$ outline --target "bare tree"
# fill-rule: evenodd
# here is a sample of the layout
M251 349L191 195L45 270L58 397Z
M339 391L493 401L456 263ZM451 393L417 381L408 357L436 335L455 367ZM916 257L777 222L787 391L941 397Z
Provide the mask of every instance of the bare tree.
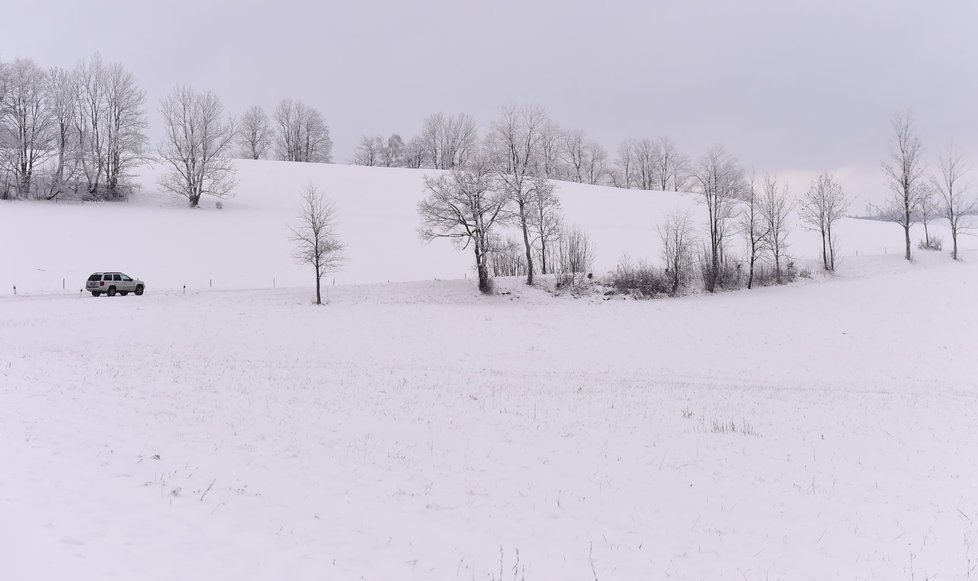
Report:
M948 220L951 231L952 241L952 256L953 260L958 260L958 234L967 227L961 221L961 217L975 213L978 208L978 199L971 195L969 191L970 184L963 180L970 168L963 154L951 143L940 156L938 164L939 174L930 177L933 189L939 194L940 202L938 209L940 215Z
M138 85L134 76L117 63L105 65L98 54L82 64L75 70L76 84L79 93L75 126L82 169L87 181L87 194L96 199L123 199L128 191L128 179L133 168L144 160L143 148L146 141L145 94Z
M824 269L828 271L835 271L835 236L833 229L837 221L843 217L848 208L850 203L844 194L840 184L829 173L822 173L814 179L800 206L800 215L804 224L809 228L820 232L822 243L822 256Z
M736 158L721 146L714 146L699 160L694 173L694 178L703 197L708 213L709 248L707 252L704 276L705 288L708 292L715 292L716 288L723 285L722 275L725 260L724 253L728 225L734 214L735 200L741 197L744 187L743 173Z
M465 167L470 158L474 154L477 144L478 132L476 124L472 117L466 114L458 114L451 117L445 116L442 112L427 116L424 122L420 139L424 152L425 161L434 169L453 169Z
M514 208L513 219L521 230L524 242L527 265L527 284L533 285L534 269L531 236L532 201L536 190L532 172L534 159L540 154L543 127L548 119L543 107L510 105L502 109L499 117L491 125L488 141L489 154L495 171L498 185L505 190L506 194L513 203Z
M924 249L935 249L935 246L929 234L929 222L938 216L937 199L937 193L929 183L922 186L917 215L917 221L924 227Z
M256 105L250 108L242 115L238 124L238 132L237 137L242 157L246 159L258 160L266 157L272 145L272 130L269 117L262 107Z
M417 169L425 166L425 149L420 137L414 137L405 144L402 160L402 164L404 167Z
M769 225L763 216L762 208L765 204L756 187L755 178L753 172L748 181L744 197L746 207L740 216L741 226L747 248L748 260L748 275L747 288L751 289L753 285L756 263L763 256L770 231Z
M636 143L635 149L636 187L643 190L652 190L656 188L658 183L657 173L658 167L657 150L655 144L651 139L643 138Z
M395 133L390 136L387 140L386 145L382 150L382 165L389 167L398 167L402 165L405 152L405 145L401 136Z
M377 166L383 164L384 154L384 144L383 139L379 136L370 136L364 135L355 150L351 160L353 165L366 166Z
M560 213L560 202L551 183L543 177L536 177L532 180L529 206L530 210L529 221L533 235L532 244L540 244L541 271L544 275L548 274L548 266L547 262L548 252L552 252L551 244L560 237L562 223Z
M602 184L609 173L607 162L608 157L605 148L599 143L595 141L589 141L585 143L583 152L584 172L584 181L591 185L598 185Z
M629 189L635 181L635 155L636 141L633 139L627 139L620 144L617 151L618 156L615 162L615 168L612 175L613 184L615 187Z
M428 241L438 238L449 238L455 240L463 250L471 245L474 253L480 291L484 294L492 294L493 288L490 270L491 236L493 228L503 215L510 200L506 191L495 187L493 173L485 162L475 162L470 169L453 171L446 175L424 177L427 197L419 203L418 210L422 223L419 232L422 239Z
M688 283L691 278L695 259L694 250L696 243L695 233L688 213L675 212L668 217L665 226L659 226L658 230L662 244L662 258L665 264L665 268L671 284L671 294L676 295L682 286Z
M905 260L911 260L911 246L910 229L920 209L921 201L926 192L925 173L923 162L923 146L915 131L913 117L907 112L896 114L891 120L891 125L894 132L894 138L890 155L890 163L883 162L883 170L892 194L881 214L883 218L898 224L903 228L905 236Z
M23 198L29 197L35 168L49 156L54 136L54 122L48 108L46 72L29 59L19 59L10 65L7 75L9 88L5 106L0 111L0 127L5 135L3 140L7 143L2 160L14 177L17 196Z
M779 185L776 176L766 175L764 183L764 190L760 206L760 212L765 225L766 233L764 240L765 246L769 250L775 266L775 279L778 284L783 283L783 273L782 264L788 248L787 239L789 233L788 220L788 215L791 209L791 204L789 200L787 184Z
M77 113L77 105L78 89L75 76L72 72L55 67L49 71L46 90L49 111L52 118L54 136L53 148L56 159L54 166L51 170L47 198L52 199L65 192L68 188L67 184L74 179L78 158L78 137L74 131L74 120Z
M579 279L590 272L593 265L593 249L589 237L584 229L578 224L564 230L558 241L557 280L559 285L568 285L573 286L577 284Z
M277 155L280 160L296 162L331 163L332 142L327 124L319 111L300 102L284 98L276 109L275 120L278 127L277 144Z
M565 178L565 174L562 157L562 129L553 121L548 119L541 128L540 153L534 161L535 165L534 176L557 180Z
M693 177L693 166L689 159L685 154L677 153L670 178L673 185L673 191L677 192L684 191L691 187L691 183L695 181Z
M313 267L316 279L316 304L321 306L321 280L325 273L336 271L343 263L345 245L339 240L335 220L335 209L321 194L314 185L310 185L305 192L297 223L290 228L296 248L295 257L299 262Z
M197 207L202 196L207 195L219 198L228 197L236 184L234 176L235 170L231 157L235 131L233 119L225 117L223 106L217 96L210 92L200 93L189 87L176 87L161 103L161 115L164 121L165 138L158 148L159 157L168 165L168 170L161 178L160 185L165 189L187 198L191 208Z
M656 175L659 181L658 186L661 191L668 191L671 184L674 184L677 171L677 166L682 160L682 155L677 149L672 140L667 137L663 137L655 140L655 145Z
M584 132L577 130L565 132L563 136L563 151L566 163L569 168L569 180L580 183L585 183L586 150Z

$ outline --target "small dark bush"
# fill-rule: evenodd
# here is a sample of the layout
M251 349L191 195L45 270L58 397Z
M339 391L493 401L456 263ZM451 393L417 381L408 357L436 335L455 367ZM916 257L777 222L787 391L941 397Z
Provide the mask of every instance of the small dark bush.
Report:
M617 293L631 295L640 298L652 298L670 294L672 284L669 276L665 273L648 265L641 263L633 267L627 260L617 266L617 270L611 276L611 285Z
M918 241L918 249L924 250L941 251L943 247L943 241L940 237L936 236L932 236L927 240L922 240Z

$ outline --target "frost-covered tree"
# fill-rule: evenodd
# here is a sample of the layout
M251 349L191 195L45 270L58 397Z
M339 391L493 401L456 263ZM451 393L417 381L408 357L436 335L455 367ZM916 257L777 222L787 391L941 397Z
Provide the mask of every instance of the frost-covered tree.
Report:
M905 235L905 260L911 260L911 245L910 228L917 219L923 199L927 192L926 175L923 156L923 145L916 132L913 118L908 111L895 115L891 120L891 126L894 134L889 162L883 162L883 169L891 194L881 213L882 217L901 226Z
M672 140L667 137L663 137L656 140L654 145L655 153L654 157L656 162L656 175L658 179L658 188L662 191L668 191L670 186L675 183L678 167L683 161L682 155L678 150Z
M46 90L49 111L52 118L53 136L52 150L55 161L50 171L47 198L52 199L68 190L69 184L74 179L78 161L78 137L74 130L74 119L77 114L78 100L78 89L75 76L71 71L55 67L49 70L48 74Z
M316 280L316 304L321 306L321 280L326 273L336 271L343 263L345 245L339 240L335 219L335 208L322 195L314 185L310 185L306 190L296 224L290 227L293 241L296 245L295 258L302 264L308 264L313 268Z
M438 238L451 238L464 250L471 246L474 256L480 291L484 294L491 294L493 290L490 268L491 238L493 229L504 215L509 199L505 190L495 187L495 175L487 163L477 161L465 170L456 169L447 174L425 177L425 188L428 195L417 205L421 221L419 232L422 239L428 241Z
M696 235L688 213L677 211L668 217L665 225L660 225L658 229L662 245L662 258L665 264L665 269L671 284L671 294L676 295L680 288L691 280L694 266L695 257Z
M721 146L713 146L697 163L693 176L707 210L709 241L703 267L705 288L709 292L715 292L716 288L723 285L722 275L725 259L724 254L728 228L734 214L736 200L741 197L745 187L743 172L736 158Z
M383 165L384 153L384 143L382 137L364 135L355 149L351 161L353 165L364 166L376 166Z
M539 252L542 274L548 274L548 253L553 254L552 244L559 239L562 228L562 222L560 212L560 201L551 182L542 177L534 177L531 182L531 189L529 207L529 221L533 238L531 242L534 245L539 245ZM549 270L553 270L552 263Z
M636 180L635 173L636 169L635 152L637 142L633 139L627 139L620 144L617 151L617 157L615 161L615 167L612 173L612 181L614 186L620 188L627 189L632 187Z
M469 115L460 113L450 117L440 112L428 116L424 121L420 137L423 153L423 158L428 167L439 169L453 169L465 167L469 160L475 153L477 148L478 130L474 119Z
M939 157L938 164L938 174L929 176L932 186L939 196L937 208L941 216L947 219L951 230L952 242L952 256L953 260L958 260L958 236L961 231L966 229L966 223L962 223L961 217L978 212L978 200L970 193L970 185L965 180L965 176L970 169L963 154L951 143Z
M584 182L593 185L599 185L606 182L605 180L609 173L608 160L607 152L601 144L595 141L589 141L585 143L583 151L584 155L583 158Z
M331 163L332 142L327 124L319 111L300 102L290 99L283 99L275 110L275 118L277 132L276 153L279 160L296 162Z
M54 122L48 105L47 82L47 73L32 61L28 59L18 59L11 64L7 71L8 90L4 105L0 111L0 129L4 146L0 157L5 167L14 177L16 196L23 198L29 197L35 170L51 153L51 148L54 141Z
M791 207L787 184L779 184L776 176L767 175L764 182L763 193L760 202L760 211L765 227L766 233L764 243L774 263L776 282L780 285L783 281L783 263L786 257L788 246L787 238L789 234L788 217Z
M808 228L820 232L822 244L822 256L824 269L828 271L834 271L836 263L834 253L836 242L834 227L838 221L845 215L850 203L843 191L841 186L830 173L822 173L813 180L807 193L801 202L799 210L802 221Z
M143 162L146 137L145 95L133 75L117 63L105 65L98 54L80 64L75 71L79 97L75 120L75 130L78 140L78 154L90 197L97 199L121 199L127 195L129 188L128 180L134 167Z
M425 167L425 148L420 137L414 137L405 144L401 162L404 167L416 169Z
M746 247L748 267L747 289L751 289L753 285L756 264L763 255L766 249L766 245L770 232L769 226L763 216L762 209L764 203L762 195L757 189L755 177L753 172L748 181L744 196L744 208L740 215L740 227L743 234Z
M401 167L404 163L405 145L401 136L395 133L388 138L385 146L382 150L382 164L386 167Z
M272 144L272 129L270 119L263 108L257 105L250 108L242 114L238 122L237 140L239 149L239 154L242 158L256 160L263 159L267 156Z
M487 142L488 152L496 177L496 183L503 189L513 205L513 221L520 228L525 247L527 267L527 284L532 285L534 280L533 248L531 238L533 208L532 203L538 187L547 187L533 177L534 160L540 155L544 127L548 119L545 110L539 106L511 105L501 109L499 117L492 122Z
M164 122L164 138L158 148L159 157L166 163L167 171L160 180L160 185L167 190L187 198L190 207L197 207L202 196L206 195L218 198L228 197L236 184L234 167L231 158L235 132L233 119L226 117L220 99L211 92L201 93L189 87L176 87L162 102L160 112Z

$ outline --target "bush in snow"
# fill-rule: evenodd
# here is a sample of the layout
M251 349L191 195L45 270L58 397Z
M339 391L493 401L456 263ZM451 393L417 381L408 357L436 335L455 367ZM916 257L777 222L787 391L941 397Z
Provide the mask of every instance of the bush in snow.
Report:
M943 246L943 241L940 237L931 235L927 239L918 241L918 248L922 250L926 250L941 251Z
M643 298L653 298L672 294L672 279L670 275L649 265L642 263L633 266L626 257L618 266L616 270L611 276L610 282L615 292Z
M579 226L574 226L565 230L557 241L557 260L556 264L557 282L557 287L574 286L581 282L590 274L593 263L593 253L588 234Z

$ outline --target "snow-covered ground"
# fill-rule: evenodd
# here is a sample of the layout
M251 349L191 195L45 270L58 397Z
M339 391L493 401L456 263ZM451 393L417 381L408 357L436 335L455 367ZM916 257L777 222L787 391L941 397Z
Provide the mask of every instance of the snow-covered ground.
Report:
M449 240L422 242L418 235L417 203L425 194L422 170L260 161L237 161L239 185L236 197L223 202L224 208L217 211L212 200L205 200L201 209L190 210L180 198L159 193L153 168L143 168L140 192L127 204L21 202L0 204L0 296L12 294L15 285L21 295L79 290L90 273L103 270L120 270L147 281L149 289L258 289L311 285L308 268L295 263L288 225L294 223L304 189L314 183L336 206L340 236L347 246L347 263L341 271L328 276L338 284L445 280L471 276L473 259L470 252L458 252ZM700 228L706 223L706 212L694 195L630 190L556 182L566 222L583 226L593 242L596 274L614 270L622 257L659 264L661 247L657 228L672 211L688 211ZM860 255L901 254L902 233L897 225L848 219L839 224L839 254L843 260ZM788 252L802 263L816 258L820 248L818 235L793 223ZM946 229L936 221L934 227L950 243ZM923 237L922 231L914 231L914 241Z
M978 324L978 243L962 239L964 262L953 263L945 253L918 252L914 265L901 260L901 230L892 224L846 219L839 226L840 272L782 287L655 301L559 296L503 278L498 296L479 297L470 275L472 258L445 241L420 242L415 206L423 193L423 171L259 162L239 162L239 195L217 211L212 203L193 211L156 192L148 170L139 195L126 204L0 203L0 500L0 580L419 579L537 580L730 579L965 579L978 575L978 467L971 459L978 446L978 397L973 330ZM566 220L584 226L593 241L598 276L627 255L633 262L659 259L657 225L678 208L702 223L703 210L692 195L558 184ZM349 263L326 280L328 307L312 308L308 270L292 262L288 229L305 185L316 183L336 204ZM90 271L122 269L149 282L147 295L96 299L77 291ZM817 259L818 237L794 224L789 242L792 259L809 266ZM946 229L935 222L932 228L950 244Z
M512 280L500 281L505 294L483 299L466 280L330 287L330 306L314 309L307 289L175 291L111 299L59 294L0 298L0 580L419 579L613 580L658 579L966 579L978 575L978 464L978 394L973 333L978 323L978 254L970 250L961 264L928 252L910 266L897 255L848 258L836 280L674 300L642 301L555 297Z

